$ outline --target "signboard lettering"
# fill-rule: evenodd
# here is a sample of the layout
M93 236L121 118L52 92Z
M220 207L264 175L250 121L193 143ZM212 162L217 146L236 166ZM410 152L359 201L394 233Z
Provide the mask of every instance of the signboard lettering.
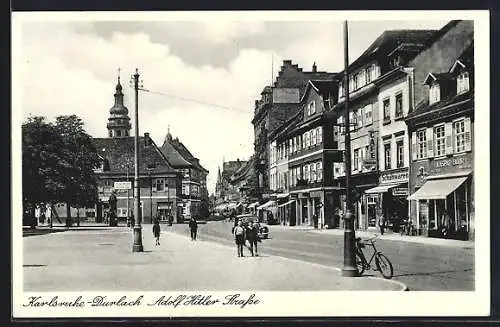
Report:
M393 196L408 196L408 189L406 188L393 188L392 191Z
M128 182L114 182L114 189L117 190L130 190L132 187L131 182L127 181Z
M401 172L386 173L382 173L380 176L380 183L395 183L399 182L403 183L408 181L409 175L408 171L399 171Z

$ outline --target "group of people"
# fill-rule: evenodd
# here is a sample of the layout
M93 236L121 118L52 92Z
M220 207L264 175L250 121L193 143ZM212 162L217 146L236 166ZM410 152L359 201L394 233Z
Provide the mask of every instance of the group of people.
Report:
M248 226L244 226L242 221L238 220L233 228L233 234L237 248L238 257L244 257L243 248L248 240L249 246L246 247L251 251L251 256L258 256L258 248L257 243L260 242L259 233L259 228L257 223L256 225L253 221L249 221Z
M159 219L155 219L152 230L154 238L155 238L155 245L158 246L160 245L160 238L161 230L160 226ZM195 241L197 237L197 234L198 224L195 218L191 218L188 225L190 230L191 240Z

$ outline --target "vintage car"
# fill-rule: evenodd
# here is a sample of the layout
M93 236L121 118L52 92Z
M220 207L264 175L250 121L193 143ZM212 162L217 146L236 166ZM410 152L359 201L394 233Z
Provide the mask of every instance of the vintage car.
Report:
M252 214L243 214L235 217L236 221L240 221L241 220L244 226L248 226L249 222L252 221L259 226L259 238L264 239L270 238L269 237L269 227L265 224L261 223L260 224L257 216Z

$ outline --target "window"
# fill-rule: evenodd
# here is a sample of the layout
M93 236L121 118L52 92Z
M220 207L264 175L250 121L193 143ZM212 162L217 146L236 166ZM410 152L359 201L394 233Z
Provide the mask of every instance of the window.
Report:
M310 145L310 137L309 132L307 132L304 134L305 140L305 148L308 148Z
M390 117L390 99L387 99L383 100L383 118L384 122L389 122L391 118Z
M366 126L367 126L373 123L372 108L372 104L369 104L364 107L364 122Z
M359 162L359 149L355 149L353 155L353 170L358 170Z
M356 125L358 130L359 129L363 127L363 108L361 108L356 111L357 115L356 120L357 125Z
M385 143L384 146L384 164L385 170L387 170L391 169L391 144L389 143Z
M297 151L296 139L295 137L291 139L292 143L292 153L298 152Z
M370 83L372 79L372 74L373 66L371 66L366 69L365 79L366 77L366 84Z
M303 179L308 180L309 180L309 165L304 165L304 172L303 176L304 175Z
M310 138L311 146L315 146L316 144L316 133L314 129L309 131L310 135Z
M155 179L154 186L154 187L156 190L157 191L164 191L165 189L165 179Z
M321 182L323 178L322 173L322 162L317 162L316 165L317 180Z
M372 81L378 78L378 77L380 73L379 67L375 64L372 65L371 73L372 77L371 78Z
M321 144L322 142L322 127L318 127L316 131L317 143L317 144Z
M440 101L440 88L439 84L435 84L431 86L429 92L429 104L432 104L436 102Z
M396 95L395 100L395 117L398 118L402 117L403 115L403 97L402 93L400 93Z
M182 194L185 195L189 195L190 193L189 184L183 184L182 187Z
M314 163L309 165L310 166L310 170L311 178L310 177L311 182L316 182L316 176L317 178L316 171L316 165Z
M434 144L435 154L436 156L440 156L445 155L445 126L443 125L439 125L441 126L436 126L434 129Z
M353 131L356 125L356 115L353 111L349 112L349 130L352 131Z
M351 74L349 77L349 93L350 93L355 90L354 79L354 78Z
M313 115L316 111L315 105L315 101L311 101L308 106L309 115Z
M365 83L365 73L363 69L360 73L356 74L355 79L355 89L357 89L363 87Z
M454 147L454 152L457 152L456 153L465 151L465 122L464 120L460 120L453 123Z
M344 82L340 82L342 83L339 83L339 98L344 97L345 95L345 93Z
M297 151L300 151L301 149L301 138L300 136L296 136L295 139L296 139Z
M427 148L426 135L426 131L424 130L419 130L421 131L417 131L417 159L427 158Z
M457 94L460 94L469 91L469 76L468 72L463 72L458 76L457 81Z
M405 167L404 166L404 144L403 139L400 139L396 141L397 157L397 168Z
M292 154L293 152L293 148L292 139L289 139L289 154Z

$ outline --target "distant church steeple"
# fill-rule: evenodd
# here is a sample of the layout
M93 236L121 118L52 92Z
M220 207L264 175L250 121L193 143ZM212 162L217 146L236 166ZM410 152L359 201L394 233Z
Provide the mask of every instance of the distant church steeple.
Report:
M111 107L107 125L108 133L108 137L126 137L130 136L130 130L131 128L130 119L128 115L128 108L124 106L123 99L124 95L122 92L122 87L120 83L120 68L118 68L118 73L117 84L115 88L115 92L114 97L115 98L113 107Z

